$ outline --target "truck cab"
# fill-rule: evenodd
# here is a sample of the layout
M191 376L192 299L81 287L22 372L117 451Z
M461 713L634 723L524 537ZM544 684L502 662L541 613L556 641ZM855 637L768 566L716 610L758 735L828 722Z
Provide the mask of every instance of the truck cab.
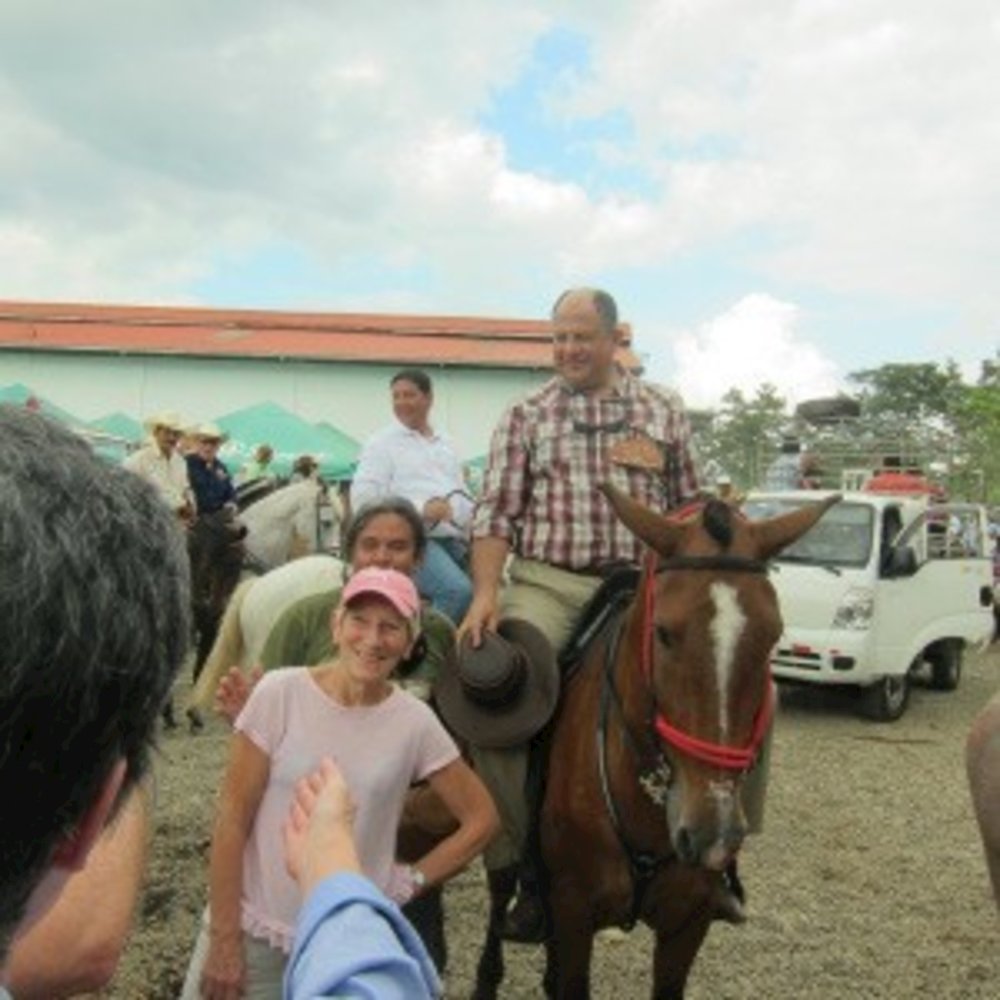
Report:
M987 644L993 629L992 569L983 507L972 504L937 504L924 497L852 492L831 508L809 532L773 560L771 578L779 597L785 632L772 655L772 670L778 682L853 685L862 689L862 708L869 717L887 722L899 718L907 707L913 673L927 662L933 686L946 690L958 687L965 648ZM753 492L744 503L743 512L751 519L767 517L829 496L828 490Z

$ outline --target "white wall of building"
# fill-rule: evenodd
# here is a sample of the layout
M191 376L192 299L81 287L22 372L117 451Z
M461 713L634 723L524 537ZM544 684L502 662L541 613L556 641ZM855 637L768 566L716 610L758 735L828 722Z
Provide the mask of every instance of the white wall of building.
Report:
M22 382L40 396L88 422L119 410L137 419L160 409L174 409L193 421L214 420L230 412L265 401L273 401L309 421L327 421L362 442L391 418L389 379L402 366L361 363L283 361L268 359L227 359L21 351L0 351L0 386ZM473 458L486 451L492 426L508 403L541 384L551 373L546 370L423 367L435 382L434 425L452 435L463 458Z

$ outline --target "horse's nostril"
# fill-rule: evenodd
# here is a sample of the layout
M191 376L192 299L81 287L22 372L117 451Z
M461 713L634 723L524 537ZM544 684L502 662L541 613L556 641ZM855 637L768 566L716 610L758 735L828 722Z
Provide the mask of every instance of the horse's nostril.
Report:
M736 853L742 845L746 832L744 827L730 827L725 832L723 838L723 842L727 850Z
M693 864L697 859L697 848L694 837L687 827L681 827L678 831L675 838L675 847L681 861L687 864Z

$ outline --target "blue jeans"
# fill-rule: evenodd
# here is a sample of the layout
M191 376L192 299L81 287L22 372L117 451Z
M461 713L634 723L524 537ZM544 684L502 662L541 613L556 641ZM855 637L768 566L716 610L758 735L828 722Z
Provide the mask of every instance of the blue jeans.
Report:
M422 562L414 578L419 592L430 601L434 608L448 616L456 626L461 623L469 607L472 597L472 587L468 572L468 547L464 541L456 538L429 538Z

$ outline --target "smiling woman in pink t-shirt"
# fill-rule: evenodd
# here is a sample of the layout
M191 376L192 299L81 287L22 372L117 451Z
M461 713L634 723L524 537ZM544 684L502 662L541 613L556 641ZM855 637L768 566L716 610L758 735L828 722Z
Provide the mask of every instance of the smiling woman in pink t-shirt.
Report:
M486 846L499 822L486 788L461 758L453 741L428 706L391 683L389 677L419 635L419 598L410 578L393 570L371 568L358 571L350 579L331 624L338 652L334 661L313 667L272 671L261 680L238 719L218 809L211 852L209 917L191 958L184 997L281 997L281 979L301 899L295 881L285 872L282 830L297 780L317 768L323 755L335 759L357 805L355 829L363 871L390 897L401 903L458 872ZM425 778L460 822L457 830L412 867L394 861L395 835L408 787Z

